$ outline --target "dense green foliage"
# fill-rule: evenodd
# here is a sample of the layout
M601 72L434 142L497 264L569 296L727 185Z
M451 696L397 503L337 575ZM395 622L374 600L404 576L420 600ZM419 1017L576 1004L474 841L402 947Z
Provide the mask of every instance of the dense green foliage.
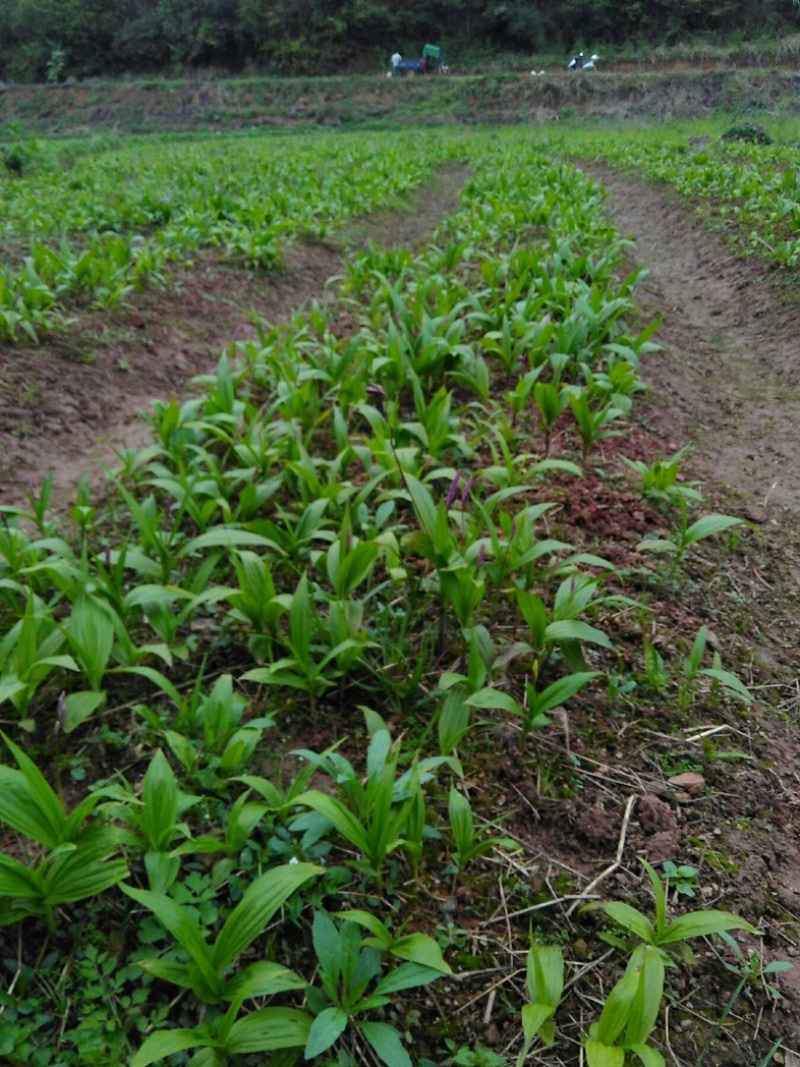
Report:
M800 183L794 164L797 152L795 143L772 143L770 137L752 138L717 136L704 136L687 139L679 129L666 136L661 132L655 141L646 131L633 132L622 141L613 138L590 136L579 138L579 151L609 160L619 167L632 169L649 180L668 183L693 204L699 214L712 222L715 228L726 230L741 250L754 253L774 263L793 268L800 262L800 242L797 235L800 222ZM748 132L747 126L734 128L734 132ZM764 139L770 143L757 143Z
M558 53L583 43L675 41L688 34L749 35L789 30L794 24L795 6L788 0L715 0L663 0L622 4L606 0L563 0L556 4L533 0L510 4L495 0L408 0L400 7L385 0L73 0L0 0L0 76L17 81L59 81L65 77L210 66L236 71L247 69L289 73L332 73L342 69L372 69L398 47L404 54L417 55L427 39L438 41L449 51L462 48L537 50Z

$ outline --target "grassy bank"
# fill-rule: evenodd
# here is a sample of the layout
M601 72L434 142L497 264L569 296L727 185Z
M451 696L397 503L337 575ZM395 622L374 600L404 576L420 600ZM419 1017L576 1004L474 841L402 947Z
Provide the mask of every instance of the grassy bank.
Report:
M72 135L102 130L129 133L283 127L383 126L546 122L568 117L674 118L708 115L717 112L797 112L798 76L780 70L654 70L643 69L572 76L560 70L533 79L528 72L424 78L391 79L381 76L281 79L275 78L170 82L166 80L7 88L0 93L0 124L16 124L39 134Z

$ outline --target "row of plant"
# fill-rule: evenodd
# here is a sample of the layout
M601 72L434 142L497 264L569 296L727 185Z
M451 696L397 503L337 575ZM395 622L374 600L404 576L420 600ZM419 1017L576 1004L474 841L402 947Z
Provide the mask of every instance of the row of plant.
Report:
M114 501L103 511L83 492L69 514L78 534L71 539L48 511L48 483L25 510L3 508L0 532L0 695L11 762L1 768L0 820L18 836L0 856L0 920L20 931L17 955L7 954L11 991L0 998L6 1029L0 1047L11 1063L243 1063L317 1060L322 1064L441 1062L451 1030L409 990L449 980L451 940L438 934L430 905L443 876L463 885L488 857L518 850L519 843L475 816L469 790L470 765L498 720L515 731L519 760L537 764L530 736L579 693L585 708L599 707L627 669L614 635L622 619L645 612L636 590L677 579L684 556L697 542L738 525L730 515L694 516L700 493L679 480L679 459L635 468L643 497L665 506L633 572L558 537L558 499L581 479L594 451L622 428L641 383L637 368L654 330L634 327L633 276L618 280L626 246L602 218L602 197L593 182L521 141L474 142L462 206L421 253L373 248L350 263L339 290L358 326L345 335L329 307L312 306L289 324L229 350L192 400L154 405L152 447L122 455ZM706 910L668 922L663 884L654 871L655 922L628 904L603 903L620 951L634 950L581 1043L591 1067L638 1058L648 1067L665 1062L653 1042L671 950L695 937L750 925L726 912ZM518 1061L553 1041L564 973L560 954L536 941L527 956L527 996L519 999ZM658 692L750 703L749 692L715 655L709 666L702 629L675 679L654 649L638 649ZM329 738L321 749L298 741L291 757L275 739L285 733Z
M457 155L460 147L452 139L430 138L421 144L406 137L383 136L357 140L345 138L252 140L218 139L212 146L188 143L139 145L80 158L70 170L52 169L31 177L9 178L0 187L4 210L0 236L9 261L0 280L0 337L10 341L22 336L34 341L69 307L80 301L99 309L114 307L144 283L166 285L174 266L204 247L216 247L231 260L253 269L268 269L279 263L286 245L299 235L320 239L352 215L364 214L404 194L429 176L432 168Z
M794 268L800 260L800 239L797 234L800 223L800 186L796 173L797 147L792 143L774 144L757 125L744 123L732 129L730 138L706 135L687 141L685 137L667 137L657 143L649 136L616 139L589 137L582 144L582 150L640 174L649 180L665 182L690 201L713 224L727 230L743 250L754 252L771 262Z

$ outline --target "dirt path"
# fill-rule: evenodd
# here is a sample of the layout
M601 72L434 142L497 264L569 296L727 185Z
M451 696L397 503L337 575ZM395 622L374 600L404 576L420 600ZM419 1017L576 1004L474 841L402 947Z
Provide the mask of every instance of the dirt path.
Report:
M761 944L763 959L789 959L795 966L780 981L793 1007L776 1016L777 1031L791 1048L800 1048L800 1031L793 1011L800 1000L797 935L800 907L800 835L797 818L800 801L796 763L800 742L797 720L800 704L795 690L800 629L797 610L800 570L800 399L795 384L800 351L797 311L769 280L764 263L734 259L723 240L691 221L689 204L677 201L669 192L594 164L585 167L608 189L608 214L619 231L636 242L632 260L651 272L635 293L647 321L665 316L657 338L664 350L647 358L642 372L656 394L645 416L671 452L689 441L695 446L691 467L707 480L707 497L718 497L718 487L733 493L732 510L755 520L759 529L746 559L736 561L718 584L729 583L748 610L748 625L738 633L739 655L750 664L750 682L759 699L746 725L760 763L740 770L736 784L717 810L719 842L740 861L736 890L742 911L755 917L765 935ZM723 619L728 609L722 601L714 607ZM777 709L776 717L759 704Z
M288 250L284 269L268 276L253 274L221 260L216 253L203 253L177 272L168 291L150 289L132 297L131 305L111 312L77 311L61 333L29 348L0 345L0 504L23 504L27 487L37 489L48 470L54 473L53 505L61 509L73 504L77 485L86 476L96 486L102 479L101 464L116 465L115 452L145 445L153 435L141 416L155 399L184 398L194 375L212 372L223 350L232 343L258 337L253 317L275 324L288 321L296 310L311 299L325 299L328 279L343 272L345 255L371 240L391 246L412 247L427 239L438 221L455 210L467 169L456 165L443 168L428 185L408 196L400 207L352 221L331 243L297 243Z
M766 279L764 265L733 259L723 240L690 222L688 202L677 202L662 190L604 168L587 168L609 189L609 213L620 232L636 240L635 260L651 272L635 295L649 319L664 315L665 320L657 338L665 351L646 360L645 379L668 401L652 419L676 447L690 439L695 445L698 465L711 480L741 493L743 509L757 518L792 522L800 512L800 400L796 388L796 374L800 361L800 334L797 309L782 301Z

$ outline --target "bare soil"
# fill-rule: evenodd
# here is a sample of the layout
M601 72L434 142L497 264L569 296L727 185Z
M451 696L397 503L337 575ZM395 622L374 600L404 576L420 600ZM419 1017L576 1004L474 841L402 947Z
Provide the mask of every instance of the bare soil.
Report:
M635 856L695 864L700 870L697 906L735 909L759 925L764 937L745 944L765 962L800 957L800 848L796 658L798 637L796 576L800 570L800 427L792 373L800 354L792 304L757 263L735 260L721 239L704 231L664 191L593 166L609 192L608 210L619 229L637 240L633 258L651 271L636 293L645 320L664 314L659 353L647 358L645 374L654 394L623 442L605 442L601 460L615 470L617 448L636 458L664 456L693 441L692 474L702 476L712 506L746 513L753 520L736 553L700 555L690 564L687 586L649 593L655 625L647 635L667 660L686 653L685 638L706 623L724 650L725 665L738 671L759 698L750 713L712 713L708 721L639 703L635 718L591 705L536 737L536 772L520 756L515 735L501 731L470 764L474 797L488 819L504 813L503 827L525 845L526 859L513 871L525 899L539 891L573 964L595 959L597 920L571 913L571 895L605 872L599 891L649 908L651 898ZM56 472L59 504L68 503L81 476L96 477L98 461L146 439L137 411L153 397L182 396L192 375L212 369L226 344L256 335L247 313L282 322L309 298L325 299L327 279L342 271L343 250L370 237L398 246L419 243L455 202L464 174L454 169L414 197L409 210L362 221L334 246L295 246L279 276L254 277L206 256L181 270L178 291L148 292L111 316L81 312L60 338L34 349L0 349L0 474L3 502L22 500L27 478L36 485L49 468ZM468 931L458 982L443 983L432 1005L455 1038L509 1049L519 1034L518 1009L504 1009L494 991L517 974L531 916L514 919L515 891L498 898L496 870L489 869L483 890L479 881L430 901L432 920ZM667 1047L677 1067L698 1062L706 1038L715 1042L704 1064L750 1066L761 1062L775 1039L785 1039L775 1063L796 1063L788 1049L800 1049L800 966L780 978L785 999L774 1004L757 981L744 993L721 1032L713 1030L736 981L705 947L693 973L673 978ZM564 494L557 533L580 546L583 537L620 566L637 566L636 542L652 525L630 486L593 477ZM625 661L641 653L642 631L628 618L613 637ZM579 1020L596 1006L570 998L576 1038Z

